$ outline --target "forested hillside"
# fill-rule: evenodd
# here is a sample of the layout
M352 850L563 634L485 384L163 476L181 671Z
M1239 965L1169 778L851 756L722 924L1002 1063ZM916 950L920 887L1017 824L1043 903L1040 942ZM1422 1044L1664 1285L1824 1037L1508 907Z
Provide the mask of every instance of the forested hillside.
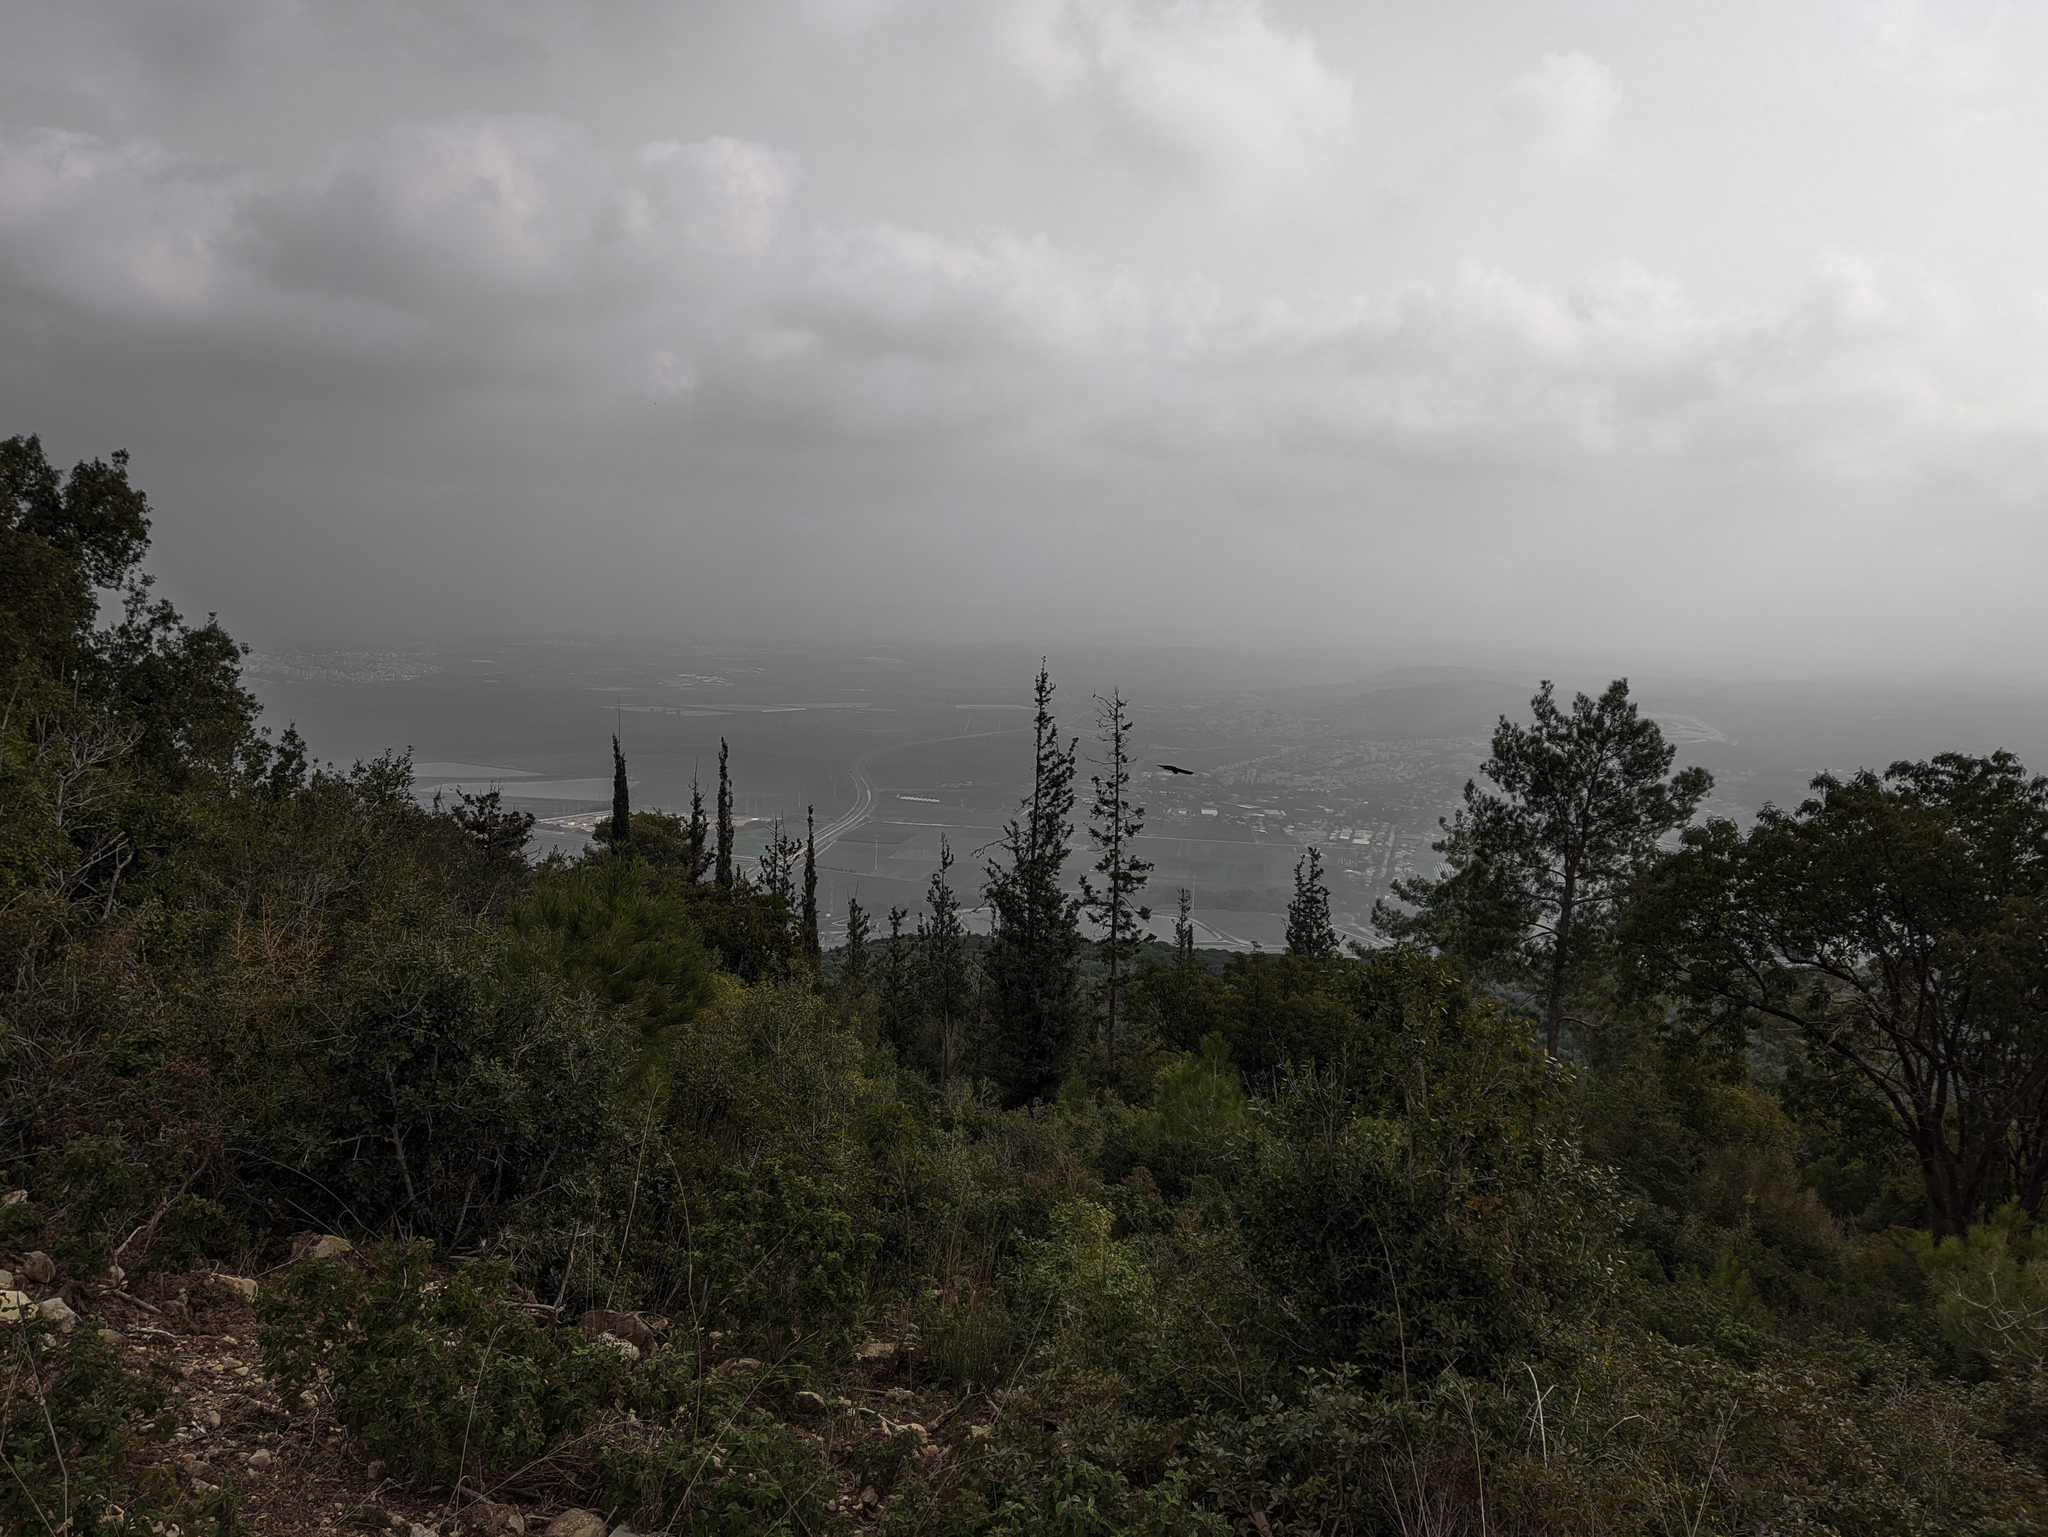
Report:
M0 1353L0 1528L41 1534L349 1531L1070 1533L2012 1533L2048 1530L2048 1243L2035 1226L2048 1167L2048 786L2008 758L1945 757L1814 783L1811 800L1742 828L1696 815L1707 788L1616 684L1598 699L1537 693L1443 832L1444 868L1379 913L1385 949L1340 948L1314 855L1300 866L1286 953L1223 957L1144 942L1124 701L1071 706L1038 677L1032 791L993 848L950 852L921 913L856 914L847 946L820 954L811 851L791 836L748 872L733 858L730 765L688 816L631 809L623 756L612 818L586 858L527 861L528 821L487 796L422 807L402 753L341 769L257 716L231 637L152 598L148 508L119 455L60 473L20 437L0 445L0 1073ZM987 938L960 922L970 892L998 915Z

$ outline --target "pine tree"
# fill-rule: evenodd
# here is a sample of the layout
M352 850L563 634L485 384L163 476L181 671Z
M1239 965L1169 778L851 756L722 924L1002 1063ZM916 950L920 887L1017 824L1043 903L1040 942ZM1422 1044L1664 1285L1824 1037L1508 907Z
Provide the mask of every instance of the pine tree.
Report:
M725 739L721 738L718 765L718 785L716 795L716 856L715 879L720 887L731 891L734 885L734 849L733 800L728 768L728 748Z
M1106 773L1091 776L1093 799L1088 832L1099 857L1093 871L1103 879L1100 887L1082 877L1083 906L1101 930L1096 949L1104 962L1105 1046L1112 1065L1115 1061L1122 996L1135 965L1151 910L1135 903L1153 866L1136 856L1135 846L1143 827L1144 810L1130 801L1129 734L1133 725L1119 692L1105 698L1097 695L1099 737L1107 750Z
M707 851L709 829L699 780L693 772L689 837L689 855L688 878L693 883L703 880L709 857Z
M614 762L612 809L610 828L610 845L615 854L629 854L632 849L632 837L627 770L617 734L612 739Z
M1580 692L1565 712L1547 679L1531 701L1533 724L1525 727L1500 717L1482 773L1496 789L1487 792L1468 780L1461 810L1440 824L1445 835L1431 846L1445 856L1440 874L1395 882L1392 895L1415 910L1375 904L1374 925L1392 938L1420 942L1463 961L1476 971L1530 986L1543 1000L1546 1052L1556 1058L1569 1002L1600 969L1598 959L1613 941L1613 926L1656 859L1660 840L1688 824L1714 781L1700 766L1671 773L1676 751L1655 720L1640 716L1625 679L1615 679L1597 700Z
M1062 744L1050 709L1054 690L1043 662L1035 686L1033 789L998 841L1004 861L988 866L986 896L995 920L985 967L991 987L999 1070L1007 1100L1017 1105L1054 1094L1067 1073L1078 1025L1079 903L1065 894L1059 882L1071 839L1077 740Z
M1286 933L1287 954L1307 960L1327 960L1339 953L1339 941L1330 919L1329 895L1323 879L1319 849L1311 845L1296 868L1294 896L1288 910Z
M782 905L786 922L794 924L798 910L797 857L804 846L792 837L784 834L779 817L775 822L769 840L758 861L759 888ZM797 937L800 948L804 941L799 933Z
M842 992L850 999L857 1001L867 990L870 971L870 927L867 913L855 895L849 898L846 919L846 939L842 954L839 981Z
M1194 927L1191 916L1192 906L1189 888L1182 887L1179 892L1178 916L1175 927L1176 967L1182 972L1190 972L1196 967Z
M819 963L822 952L819 930L815 836L815 807L807 807L807 829L802 884L801 932L799 937L805 953L815 966Z
M939 868L931 877L927 900L928 915L920 920L918 935L920 992L938 1036L941 1084L951 1081L963 1045L969 1005L969 964L958 898L950 886L949 873L954 861L948 844L942 835Z
M884 1033L896 1050L899 1062L909 1065L912 1045L912 1026L916 1016L915 982L910 943L903 933L903 921L908 916L906 908L892 907L888 916L889 932L884 952L881 982L881 1021Z

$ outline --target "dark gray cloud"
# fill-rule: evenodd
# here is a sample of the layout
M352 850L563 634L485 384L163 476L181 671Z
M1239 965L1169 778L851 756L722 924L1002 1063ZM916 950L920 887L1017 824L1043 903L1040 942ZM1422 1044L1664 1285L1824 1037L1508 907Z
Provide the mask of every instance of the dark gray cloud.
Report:
M2043 41L2041 23L2008 7L1744 6L1632 16L1572 5L1484 7L1494 26L1389 6L1207 0L811 0L781 5L304 5L157 0L129 7L22 4L0 76L0 397L8 430L41 430L61 455L129 446L159 505L162 560L177 591L265 638L397 628L744 628L1354 641L1395 634L1705 654L2011 667L2041 639L2030 594L2047 474L2037 103L2016 63Z

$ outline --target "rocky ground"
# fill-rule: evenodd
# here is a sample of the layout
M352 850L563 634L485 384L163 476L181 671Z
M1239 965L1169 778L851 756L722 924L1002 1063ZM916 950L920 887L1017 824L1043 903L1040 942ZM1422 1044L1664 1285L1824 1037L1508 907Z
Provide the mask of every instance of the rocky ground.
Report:
M62 1329L95 1329L132 1370L163 1362L177 1377L178 1427L169 1446L150 1450L173 1463L180 1481L196 1493L224 1487L236 1490L241 1517L258 1537L337 1537L341 1534L394 1530L412 1537L637 1537L599 1513L535 1500L519 1505L462 1492L422 1489L388 1477L314 1401L285 1404L263 1377L253 1302L261 1280L208 1271L151 1275L132 1284L116 1275L85 1282L66 1275L46 1255L33 1251L1 1258L0 1324L31 1305ZM825 1452L840 1475L834 1514L850 1528L867 1524L881 1515L881 1500L859 1482L853 1453L863 1438L911 1430L923 1443L926 1466L936 1472L953 1445L987 1433L988 1404L916 1383L902 1352L873 1346L850 1364L832 1397L800 1393L801 1435ZM759 1362L726 1362L723 1369L758 1367Z

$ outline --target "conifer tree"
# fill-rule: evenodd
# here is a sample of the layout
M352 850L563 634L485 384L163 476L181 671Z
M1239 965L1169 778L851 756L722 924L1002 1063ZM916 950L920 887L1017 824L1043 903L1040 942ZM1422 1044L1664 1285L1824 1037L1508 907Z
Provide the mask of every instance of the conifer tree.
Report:
M612 739L614 762L612 809L610 827L610 841L614 854L629 854L632 848L632 837L627 770L617 734Z
M718 785L716 795L716 856L715 879L720 888L731 890L734 884L733 850L734 846L733 801L728 768L728 748L725 739L721 738L718 765Z
M927 898L928 914L920 920L918 935L920 993L938 1036L940 1083L950 1082L959 1059L969 1012L969 964L958 898L950 886L949 873L954 861L948 844L942 835L939 868L931 877Z
M870 927L867 913L855 895L849 898L846 919L846 939L842 954L839 980L842 992L850 999L858 1000L867 990L870 971Z
M1327 960L1339 954L1339 941L1330 919L1329 895L1323 879L1319 849L1311 845L1295 870L1295 891L1288 910L1286 933L1287 954L1306 960Z
M903 921L908 916L906 908L892 907L888 915L889 932L884 952L881 982L881 1020L884 1033L896 1050L899 1062L908 1065L912 1043L912 1027L915 1016L915 983L910 942L903 933Z
M822 952L819 928L815 839L815 807L807 808L807 832L802 883L801 933L799 937L805 953L815 966L820 960Z
M1183 972L1192 971L1196 965L1194 928L1191 915L1191 892L1185 886L1179 890L1179 904L1175 930L1176 967Z
M1105 698L1097 695L1099 739L1107 750L1106 772L1092 776L1093 799L1088 832L1099 857L1093 870L1103 881L1099 887L1084 876L1081 883L1083 906L1100 929L1096 947L1107 968L1103 988L1105 1045L1111 1063L1115 1061L1122 996L1135 965L1151 910L1135 903L1153 866L1135 855L1135 845L1143 827L1144 809L1131 801L1128 739L1132 723L1119 692Z
M709 859L707 848L709 831L699 778L693 773L689 835L689 855L688 878L693 883L702 881Z
M1052 1095L1068 1071L1078 1020L1079 904L1062 890L1060 881L1073 830L1077 741L1061 741L1051 710L1053 687L1043 661L1035 685L1033 788L997 842L1003 858L987 868L986 897L995 917L986 967L991 989L999 1072L1007 1100L1016 1105Z
M1488 792L1468 780L1460 810L1441 824L1445 835L1431 846L1445 857L1440 875L1395 882L1392 894L1414 911L1376 904L1374 925L1392 938L1413 940L1541 991L1547 1053L1557 1057L1569 1003L1597 970L1618 916L1657 861L1660 840L1689 823L1714 780L1697 765L1672 773L1676 751L1654 719L1641 716L1624 679L1615 679L1597 700L1579 692L1566 712L1546 679L1531 701L1533 723L1526 727L1500 717L1482 773L1495 788Z
M773 825L772 834L758 861L759 888L782 905L785 922L795 929L799 907L797 857L803 847L796 839L783 833L779 817ZM808 954L807 947L801 933L796 933L797 945Z

